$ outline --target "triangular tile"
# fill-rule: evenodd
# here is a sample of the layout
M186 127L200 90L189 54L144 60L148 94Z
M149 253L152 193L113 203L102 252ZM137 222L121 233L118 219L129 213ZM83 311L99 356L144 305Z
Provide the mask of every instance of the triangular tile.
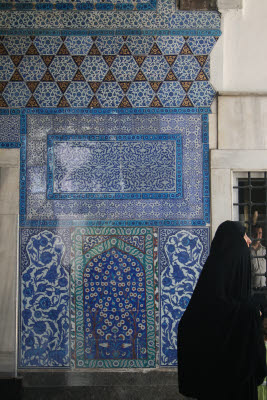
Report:
M103 81L106 82L112 82L116 81L116 80L114 76L110 70L109 70L106 75Z
M126 41L127 40L127 36L122 36L123 40Z
M30 36L30 38L33 42L34 41L36 37L34 36Z
M214 36L214 38L217 42L219 38L219 36Z
M71 82L62 81L58 81L57 83L62 93L66 93L65 92L67 89L70 83Z
M176 76L172 70L170 70L167 75L165 79L165 81L176 81L178 80Z
M174 63L177 57L176 55L165 55L165 58L169 65L171 67Z
M98 89L101 83L102 82L89 82L89 85L93 92L93 93L97 93L96 92Z
M208 79L204 72L202 71L204 70L200 70L200 71L197 76L195 80L198 81L207 81Z
M146 58L146 56L134 56L134 58L139 67L141 67L141 66Z
M162 83L163 82L158 82L154 81L156 82L149 82L151 87L155 93L156 92L159 90L159 89Z
M39 55L39 53L37 49L34 44L31 44L28 49L26 53L26 55Z
M94 42L97 38L97 36L91 36L91 37Z
M5 47L1 42L0 44L0 55L7 55L8 53Z
M73 81L86 81L86 80L80 70L77 70L77 71L73 79Z
M140 69L136 76L134 80L135 81L145 81L147 80L145 76L141 70Z
M119 108L131 108L132 106L129 101L127 97L125 95L121 102L119 106Z
M82 63L85 57L86 56L72 56L73 59L77 66L78 66L79 68Z
M111 66L114 61L116 57L115 55L103 55L103 57L109 67Z
M180 81L181 86L182 86L186 93L188 92L192 85L193 81Z
M90 108L101 108L101 106L97 98L94 96L90 102L88 106Z
M149 53L151 55L161 55L162 53L160 49L156 43L155 42L151 49Z
M68 102L64 96L63 95L59 102L57 107L61 107L65 108L66 107L70 107L69 103Z
M156 95L150 105L150 107L163 107L162 104L157 96Z
M8 82L2 82L4 81L0 82L0 92L1 94L4 90Z
M10 80L10 81L14 81L18 82L19 81L23 81L23 79L21 75L18 70L15 70L15 71Z
M8 107L8 105L3 97L0 95L0 106L1 108L6 107L4 108Z
M70 55L69 51L64 43L63 43L59 49L57 53L57 55Z
M124 44L119 52L119 55L131 55L131 53L127 45L125 44Z
M189 37L190 36L184 36L184 40L187 41Z
M191 101L188 96L185 96L184 100L183 101L180 106L181 107L193 107L193 105Z
M2 35L0 35L0 41L3 41L4 40L4 36Z
M101 54L98 48L95 43L94 43L91 48L89 52L88 51L88 55L101 55Z
M54 80L54 79L49 70L47 70L41 80L41 81L48 82L53 82Z
M209 55L199 55L195 56L195 57L199 63L202 68L203 66L207 60L208 56Z
M63 42L66 40L66 36L62 36L60 37Z
M31 96L31 97L26 105L26 107L30 107L31 108L35 107L39 107L39 105L34 97L35 96Z
M42 57L42 59L47 67L49 67L49 66L54 58L54 56L50 55L45 55L40 57Z
M16 67L18 67L18 66L20 63L23 57L24 56L12 55L10 57Z
M35 93L34 92L36 89L39 83L40 82L36 82L36 81L34 82L26 82L27 85L31 92L31 93Z
M193 54L190 48L187 43L185 43L180 52L181 55L189 55Z
M125 94L127 92L131 84L131 82L119 82L120 87L121 87Z

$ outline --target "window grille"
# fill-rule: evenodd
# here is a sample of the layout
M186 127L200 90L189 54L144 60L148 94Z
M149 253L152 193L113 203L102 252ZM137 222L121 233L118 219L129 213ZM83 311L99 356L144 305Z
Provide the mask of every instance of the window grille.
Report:
M233 175L233 212L234 220L238 220L244 224L248 235L252 241L250 246L251 254L251 261L252 293L255 299L258 303L262 304L267 316L267 265L266 261L267 257L266 253L267 243L267 171L265 172L235 172ZM267 336L267 325L265 329Z

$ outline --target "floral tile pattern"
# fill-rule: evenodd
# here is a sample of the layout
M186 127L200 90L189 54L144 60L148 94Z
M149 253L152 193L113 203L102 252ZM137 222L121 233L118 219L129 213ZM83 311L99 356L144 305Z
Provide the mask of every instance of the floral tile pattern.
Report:
M76 228L72 235L74 254L71 273L72 277L72 346L75 356L75 367L103 368L112 367L155 367L154 297L153 284L153 232L151 228Z
M160 366L177 366L177 333L179 321L188 304L202 268L208 254L209 233L208 228L189 229L181 228L179 229L159 228L159 246L160 306Z

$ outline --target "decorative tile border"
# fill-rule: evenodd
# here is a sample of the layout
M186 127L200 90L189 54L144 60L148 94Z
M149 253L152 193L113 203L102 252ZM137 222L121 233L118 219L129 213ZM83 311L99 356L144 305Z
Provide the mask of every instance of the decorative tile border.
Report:
M71 315L72 323L72 350L75 356L75 367L104 368L155 367L155 341L154 312L153 233L152 228L76 228L72 235L73 245L72 284L72 311ZM140 238L145 238L145 250L141 250L134 244ZM84 242L88 243L85 251ZM123 240L124 236L128 237L127 241Z
M117 115L108 115L100 118L96 115L88 116L81 114L75 108L75 113L71 115L50 114L43 109L36 120L36 109L32 115L29 110L21 114L21 172L20 195L20 220L22 226L73 226L77 225L98 226L170 226L205 225L209 220L209 179L208 146L203 141L202 124L206 125L207 116L203 115L204 121L201 121L201 115L177 115L173 114L161 115L134 115L122 117ZM112 133L121 132L138 134L146 132L168 135L174 132L181 132L183 145L183 181L184 199L156 199L116 200L63 200L46 200L46 191L44 174L46 167L46 160L39 156L34 148L43 146L42 154L46 154L46 134L63 129L66 134L70 130L88 133L88 126L92 126L100 132ZM207 140L207 126L203 137ZM192 143L197 146L194 151ZM192 142L192 135L196 137ZM193 153L196 159L191 158ZM188 142L187 135L191 138ZM195 176L197 170L199 175Z
M131 199L182 198L182 162L181 135L107 135L103 136L87 135L48 135L47 142L47 199ZM89 176L85 171L90 171Z
M209 245L209 228L182 228L178 229L168 228L159 228L159 271L160 313L160 366L168 367L177 365L177 332L180 319L188 304L202 267L208 255Z

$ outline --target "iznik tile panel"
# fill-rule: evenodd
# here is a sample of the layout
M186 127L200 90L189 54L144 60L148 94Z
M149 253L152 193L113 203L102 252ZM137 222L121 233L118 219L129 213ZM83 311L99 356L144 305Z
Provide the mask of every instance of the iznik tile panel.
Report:
M21 158L21 186L20 209L21 225L40 226L40 223L46 226L70 225L72 220L79 220L81 224L90 225L102 220L101 223L128 224L132 225L145 224L154 226L167 224L180 225L204 224L209 218L209 185L208 142L206 116L196 115L177 115L173 114L165 115L102 115L84 114L83 110L76 110L74 114L60 115L54 109L45 114L45 110L41 110L41 115L30 112L23 116L25 123L22 137ZM178 137L181 144L181 151L176 141L176 166L180 162L181 175L176 167L176 177L180 179L177 186L178 191L174 193L156 193L157 198L153 198L146 192L142 198L135 197L125 198L119 192L116 199L111 197L98 199L93 192L90 198L86 198L87 193L78 193L78 198L74 198L75 193L67 193L71 198L48 198L46 191L51 189L53 180L47 168L47 136L56 138L63 131L62 140L71 132L71 139L77 138L81 151L75 158L78 163L82 154L82 163L88 148L88 132L90 138L97 134L99 143L106 143L105 137L119 134L120 141L114 143L127 142L127 135L147 136L147 143L151 145L150 150L161 149L161 153L156 157L162 164L169 161L169 157L173 157L171 152L166 158L162 150L167 143L174 143L173 138ZM150 177L157 176L154 157L146 154L147 167L143 172L142 180L140 170L137 184L141 186L143 182L149 182ZM101 164L100 177L109 176L110 165L114 170L114 164L112 156L106 165ZM78 188L81 183L80 166L77 164L72 181ZM133 153L130 161L135 170L140 167L137 158L136 147L133 146ZM151 189L159 188L159 183L154 181L149 183ZM182 162L177 155L177 148L182 157ZM67 157L69 161L68 172L71 167L71 158ZM130 188L135 186L134 180L132 180ZM61 181L58 176L57 182Z
M69 348L69 336L70 326L69 309L70 305L69 286L69 274L61 262L65 252L65 246L61 237L48 230L44 230L27 238L28 242L21 245L24 250L24 254L21 254L21 291L20 296L21 300L20 329L20 345L19 366L24 368L41 367L69 367L70 363ZM21 240L25 239L25 235L21 234Z
M27 107L31 108L54 107L64 108L73 107L81 107L93 109L120 108L167 108L180 107L184 109L198 107L210 107L216 92L208 81L209 71L209 55L218 37L208 36L155 36L139 34L135 35L67 36L27 36L7 35L0 38L0 107L4 109L11 107Z
M179 228L172 229L170 228L159 228L159 270L160 314L160 366L177 366L177 334L179 322L189 302L203 265L208 255L209 243L209 228Z
M153 228L76 228L72 233L73 247L73 258L71 274L72 284L72 310L71 314L72 326L72 350L74 354L75 367L107 368L112 367L155 367L155 349L153 263Z
M95 199L152 198L177 198L182 197L182 162L181 135L130 135L81 136L69 135L48 135L48 158L47 199Z

